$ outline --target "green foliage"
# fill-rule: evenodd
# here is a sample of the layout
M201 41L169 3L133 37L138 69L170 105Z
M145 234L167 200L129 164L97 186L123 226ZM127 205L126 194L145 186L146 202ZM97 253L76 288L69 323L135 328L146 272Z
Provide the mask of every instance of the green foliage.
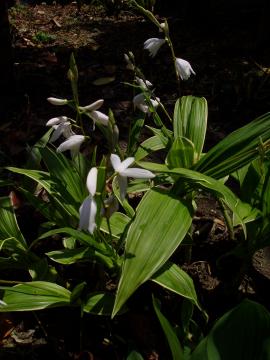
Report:
M244 301L221 317L214 325L209 334L205 337L192 354L191 360L197 360L201 359L210 360L215 359L217 360L225 359L239 360L237 359L255 360L253 359L264 360L269 359L270 355L270 315L265 307L253 301L245 300Z
M60 116L49 120L47 124L51 129L28 151L29 157L24 168L7 166L10 178L0 179L1 191L17 185L16 190L20 191L28 206L32 206L41 217L36 240L30 240L20 229L13 204L8 196L0 197L0 269L23 269L24 273L16 285L0 279L7 286L0 286L1 294L0 311L32 311L61 306L78 307L82 313L111 318L129 311L128 301L143 283L150 281L160 286L160 299L166 291L166 298L182 299L181 315L172 324L153 295L153 307L168 343L173 359L265 359L269 357L270 315L262 306L247 300L218 319L208 335L197 345L201 333L193 319L193 310L206 319L207 315L199 301L200 297L190 276L181 268L179 259L173 255L185 245L192 252L194 230L192 225L198 196L202 193L213 196L220 205L231 237L236 242L235 253L248 265L255 251L269 244L270 224L270 113L265 114L230 134L208 151L204 152L208 111L206 98L185 95L176 101L172 118L135 62L135 56L130 52L126 56L127 65L134 73L133 89L141 91L134 104L140 111L130 123L126 149L119 140L119 130L113 113L110 109L107 115L99 111L105 100L101 99L82 107L79 102L79 73L74 55L71 55L67 76L70 81L72 95L71 99L48 98L49 103L60 107L68 106L75 114L74 118ZM170 36L168 22L160 23L152 12L155 1L134 1L129 2L163 32L164 39L158 39L158 46L165 44L170 48L178 82L194 73L189 63L176 57ZM81 265L90 265L100 274L96 285L84 278L66 278L65 270ZM128 1L117 0L100 0L108 13L117 15ZM106 146L90 146L96 126L106 141ZM46 43L55 40L51 35L39 31L35 36L35 41ZM231 176L239 183L238 193L224 182ZM132 350L127 359L143 359L139 352ZM96 84L102 86L111 82L113 78L100 78ZM117 290L109 290L108 285L111 281ZM61 142L57 149L51 144L55 141ZM180 61L185 64L184 69L178 67ZM237 228L238 238L233 236Z
M54 41L56 38L56 36L43 31L38 31L32 38L34 42L46 44L54 42Z

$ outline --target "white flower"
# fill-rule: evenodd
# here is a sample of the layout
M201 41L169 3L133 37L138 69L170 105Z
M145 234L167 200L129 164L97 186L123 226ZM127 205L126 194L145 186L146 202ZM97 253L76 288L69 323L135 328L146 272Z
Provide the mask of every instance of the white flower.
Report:
M94 122L94 126L95 124L96 123L101 124L105 126L107 126L109 121L109 117L101 112L96 110L98 109L103 105L104 101L105 100L101 99L93 103L84 107L79 107L81 111L82 109Z
M147 80L144 80L138 77L135 77L135 79L137 83L142 89L146 90L152 87L153 86L151 82Z
M145 113L150 114L151 112L148 105L146 104L145 97L143 93L137 95L133 98L133 102L134 108L138 108L140 110ZM150 99L151 103L155 110L158 107L160 99L158 98L156 98L157 100Z
M124 200L126 194L127 184L127 177L130 177L142 179L150 179L155 177L155 175L151 172L147 170L138 168L128 168L134 161L134 157L129 157L123 161L121 162L119 156L115 154L111 154L110 160L114 169L117 174L117 178L119 186L120 192L120 196L121 200Z
M157 53L161 46L166 42L165 39L154 38L150 38L144 42L144 49L148 50L150 54L150 56L154 57Z
M79 107L80 110L87 111L93 111L98 109L103 105L104 101L105 100L102 99L98 100L93 103L91 103L91 104L84 107Z
M80 215L79 228L81 230L88 230L92 235L96 227L96 223L95 222L97 210L97 205L95 200L94 197L96 193L97 179L97 174L98 172L96 167L93 167L89 172L87 178L86 184L89 192L89 194L83 202L79 210Z
M196 75L189 62L180 58L176 58L176 59L175 63L178 75L179 75L182 80L188 80L191 75L192 74Z
M96 123L101 124L105 126L107 126L109 121L109 117L101 112L99 111L90 111L92 112L88 113L89 117L91 117L95 124Z
M50 98L47 98L47 102L48 100L51 104L61 106L61 105L65 105L69 102L68 101L67 99L61 99L52 97L48 97Z
M60 144L61 145L57 148L57 152L63 152L67 150L70 150L73 156L77 155L79 151L81 144L84 142L85 138L83 135L71 135L67 140Z
M60 117L56 117L49 120L46 124L46 126L52 126L57 125L64 122L68 121L68 118L65 116L58 116Z
M54 129L54 131L50 139L50 143L54 142L55 141L62 135L66 138L68 138L73 135L74 135L74 133L71 129L71 124L66 116L61 116L59 117L53 118L49 120L46 124L46 126L52 126Z

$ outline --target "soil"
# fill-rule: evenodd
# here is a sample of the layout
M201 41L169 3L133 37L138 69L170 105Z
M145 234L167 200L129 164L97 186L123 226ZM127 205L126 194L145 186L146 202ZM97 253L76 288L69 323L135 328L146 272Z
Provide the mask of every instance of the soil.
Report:
M152 60L142 49L144 40L158 36L156 28L143 18L126 9L117 15L109 16L102 7L83 5L79 13L76 3L64 5L44 3L36 6L22 5L11 8L9 12L14 51L15 75L13 108L5 122L1 124L2 137L0 147L1 165L21 165L25 158L25 144L31 145L45 132L45 123L52 117L58 116L57 109L46 102L47 97L71 97L71 89L66 75L71 51L75 54L79 72L79 91L81 104L86 105L100 98L105 99L105 110L112 109L123 135L131 118L133 90L124 84L132 80L122 54L132 51L146 76L154 85L156 94L172 114L174 102L178 97L172 67L168 58L168 51L162 47L158 56ZM210 29L200 23L196 26L182 17L169 17L171 32L176 48L176 54L192 63L196 76L182 85L181 96L190 94L206 97L209 105L209 122L207 134L207 148L211 147L228 133L269 110L270 102L269 80L270 68L269 49L256 47L256 37L248 25L252 19L253 14L247 13L241 24L231 17L225 17L218 28ZM162 295L171 311L180 309L179 299L152 284L144 284L129 301L131 312L113 323L93 316L86 316L80 325L77 311L68 309L53 309L31 314L0 314L0 321L0 357L4 359L46 359L51 355L56 359L123 359L130 347L137 346L143 354L145 359L168 359L169 352L155 316L151 309L151 291ZM193 278L202 304L210 317L209 328L215 319L247 296L258 300L270 309L267 295L263 289L270 284L270 263L266 251L260 251L254 256L253 267L242 273L241 278L232 286L235 274L240 272L242 264L239 259L222 256L235 248L235 242L230 239L223 217L215 200L208 196L199 198L198 208L194 222L195 245L190 259L186 262L186 254L175 254L177 261ZM78 278L86 271L79 267L70 271L78 271ZM200 314L195 314L199 323L206 324ZM30 214L22 206L23 220ZM79 352L81 342L85 351ZM137 304L146 304L143 309ZM83 329L80 337L79 327ZM172 315L168 309L168 316Z

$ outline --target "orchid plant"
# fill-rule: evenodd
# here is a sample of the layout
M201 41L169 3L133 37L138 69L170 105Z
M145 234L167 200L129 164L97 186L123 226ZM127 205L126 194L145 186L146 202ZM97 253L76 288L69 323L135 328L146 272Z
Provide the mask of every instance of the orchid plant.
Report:
M119 146L119 130L112 112L106 114L100 111L105 101L101 98L88 105L80 106L78 92L78 72L74 56L70 60L69 76L73 95L72 99L47 98L50 104L60 107L69 106L75 111L75 120L64 115L50 119L46 125L50 128L31 150L32 168L6 168L10 172L22 175L30 180L18 188L23 196L42 216L44 221L35 240L29 243L24 237L17 222L15 209L8 196L0 198L0 252L0 267L22 269L29 274L13 287L14 281L0 286L3 293L0 303L0 312L34 310L60 306L79 306L83 312L114 317L128 310L129 299L143 283L151 281L185 299L191 308L195 307L206 315L198 299L192 279L171 257L177 249L192 245L192 223L196 208L197 195L203 192L212 194L220 203L226 224L233 239L236 226L239 230L243 239L249 239L249 224L269 217L269 162L265 160L270 154L270 115L267 113L229 135L208 151L203 152L207 127L207 103L204 98L185 96L177 99L172 116L154 92L152 83L147 80L135 62L134 56L130 51L125 57L128 69L134 72L134 88L140 91L133 99L134 110L139 111L141 116L131 127L126 153ZM116 291L111 293L104 286L102 290L87 292L83 281L72 287L54 265L60 264L64 267L81 262L97 264L115 281ZM177 80L187 80L195 73L189 62L175 56L167 21L160 23L151 11L145 9L133 1L136 7L153 22L164 35L164 39L152 38L145 41L144 47L153 58L165 43L170 47ZM257 182L255 188L260 192L262 200L259 206L243 196L239 197L225 184L230 175L238 178L242 185L250 179L253 167L259 175L261 163L264 169L264 183ZM153 307L168 339L174 359L186 358L178 338L171 344L170 339L176 337L172 326L162 313L158 302L153 296ZM108 152L97 157L97 147L89 154L86 150L91 139L89 135L89 118L92 131L97 127L102 131L108 144ZM56 236L60 237L61 245L46 252L45 256L37 255L35 250L41 246L44 239L51 239ZM153 134L142 142L140 136L146 118L153 123L146 127ZM268 245L269 221L262 220L264 246ZM158 162L149 161L149 157L162 149ZM186 344L191 334L186 330L181 340ZM192 359L196 360L201 354L200 349L193 352ZM188 321L187 329L191 322L191 316Z

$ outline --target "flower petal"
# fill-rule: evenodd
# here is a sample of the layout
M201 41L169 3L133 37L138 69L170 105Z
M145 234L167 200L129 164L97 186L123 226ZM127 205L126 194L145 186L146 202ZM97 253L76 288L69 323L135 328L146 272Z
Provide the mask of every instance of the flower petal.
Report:
M188 80L188 79L191 75L192 74L196 75L189 62L185 60L180 58L176 58L175 65L176 63L176 67L178 74L182 80Z
M86 183L87 187L88 190L91 195L94 196L96 192L97 180L97 176L98 172L96 167L92 167L88 174Z
M51 143L57 140L63 133L67 134L67 132L71 132L70 123L71 122L65 121L67 122L61 123L58 125L54 125L55 130L52 135L50 139L50 143Z
M123 161L122 161L117 170L117 172L121 173L126 169L134 162L135 158L133 157L128 157L128 158Z
M57 125L63 122L65 122L69 119L65 116L58 116L60 117L56 117L49 120L46 124L46 126L52 126Z
M57 106L65 105L69 102L68 101L67 99L61 99L52 97L48 97L50 98L47 98L47 101L54 105L59 105Z
M137 168L129 168L121 172L121 175L128 177L131 177L141 179L150 179L155 177L155 175L151 172L148 170Z
M98 100L91 104L84 107L79 107L81 111L82 110L89 111L93 111L98 109L103 105L104 101L105 100L101 99L99 100Z
M144 42L144 49L148 50L150 54L150 56L154 57L157 53L161 46L166 42L165 39L154 38L150 38Z
M117 175L118 184L119 184L120 195L120 199L123 201L125 198L127 186L127 178L125 176Z
M97 210L97 206L95 200L90 196L88 196L83 202L79 210L80 215L79 228L81 230L88 230L92 235L94 231L96 227L96 225L95 221Z
M63 152L67 150L71 150L74 154L78 153L79 150L81 145L85 139L86 138L82 135L72 135L72 136L62 143L60 145L57 149L57 152Z
M115 171L119 171L117 170L121 164L121 161L118 155L116 154L111 154L110 158L111 162L112 165Z
M91 111L89 114L89 116L95 121L93 122L99 123L105 126L107 126L109 121L109 117L106 115L99 111Z

